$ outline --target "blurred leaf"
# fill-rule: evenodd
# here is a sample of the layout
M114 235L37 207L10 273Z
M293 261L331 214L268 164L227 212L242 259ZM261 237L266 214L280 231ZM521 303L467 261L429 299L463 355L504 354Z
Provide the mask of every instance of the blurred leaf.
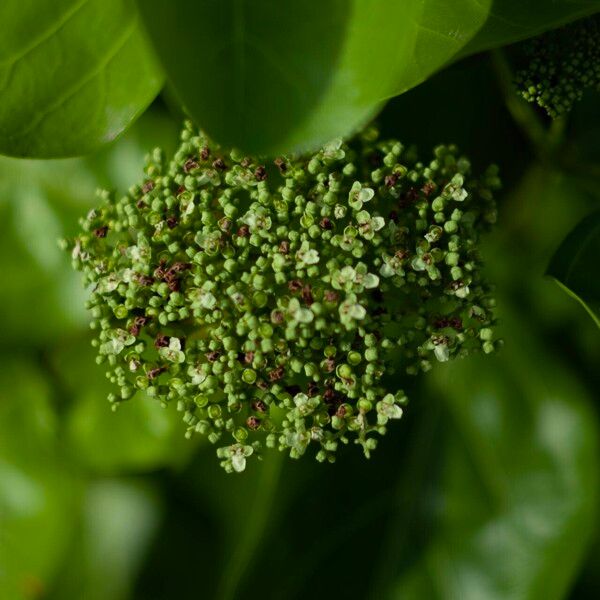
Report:
M0 312L2 316L2 339L18 346L34 345L41 346L57 342L87 327L89 318L84 309L86 294L79 275L71 268L70 257L58 248L58 239L76 231L78 219L98 202L94 191L99 187L126 189L141 176L145 153L156 144L172 148L177 137L178 125L159 111L148 111L128 133L115 144L93 158L39 161L0 157L0 271L5 283L0 290Z
M0 311L3 315L2 327L4 339L20 346L34 342L43 343L80 328L85 322L85 312L83 306L85 295L79 282L80 278L71 272L69 260L59 248L57 242L63 233L63 222L56 208L50 204L45 191L36 185L32 171L16 168L7 177L8 166L5 161L0 161L0 171L2 178L0 185L0 268L4 284L0 292ZM62 171L66 177L73 176L77 179L77 173L67 168ZM89 178L83 185L90 184Z
M522 324L505 316L511 327L505 329L507 347L501 356L494 359L481 357L441 370L435 378L437 391L446 395L448 433L440 479L430 510L431 534L418 560L399 576L390 588L390 597L489 598L563 598L577 572L591 536L590 524L596 517L598 496L598 461L597 424L582 387L528 335ZM391 535L391 549L396 548Z
M52 353L52 363L73 399L66 421L66 434L70 452L79 463L93 472L108 474L151 470L169 465L174 466L183 464L196 447L196 440L188 440L184 438L185 428L174 406L163 408L157 400L139 394L127 402L122 403L114 413L106 397L113 388L104 375L105 368L95 363L93 350L87 339L82 343L76 343Z
M49 401L49 389L39 372L25 361L3 357L0 373L0 597L13 600L23 600L39 598L48 586L61 563L72 531L72 513L77 501L77 489L62 465L57 452L57 423Z
M600 9L600 1L570 0L523 2L519 0L456 0L450 4L441 0L377 0L326 0L318 5L302 0L283 2L228 0L197 2L193 0L137 0L158 55L180 99L197 123L219 142L253 153L272 154L313 147L354 130L375 113L383 101L416 86L454 58L526 37Z
M479 52L508 44L539 35L548 30L559 27L571 21L588 16L600 11L600 2L596 0L554 0L550 2L546 0L529 0L525 3L521 0L493 0L489 7L487 20L474 38L472 38L459 55L463 56Z
M149 541L155 533L159 517L159 508L155 493L147 487L123 480L110 479L91 482L83 499L83 511L77 529L77 539L65 564L61 578L47 600L124 600L129 597L129 593L145 555Z
M276 478L266 476L267 464L244 474L245 481L232 481L234 493L219 491L226 476L204 462L186 476L205 511L207 499L221 499L222 507L211 509L221 516L226 531L238 531L223 549L222 578L230 584L221 588L220 600L254 598L259 584L261 598L378 598L545 599L562 598L572 582L588 544L598 502L598 432L587 394L567 371L520 324L504 316L509 325L504 331L508 348L498 357L477 357L454 364L428 375L430 388L413 393L406 420L388 434L370 462L349 448L335 466L317 465L307 460L287 462ZM259 574L269 564L268 585L260 581ZM204 539L201 546L213 547L222 537ZM251 540L251 561L246 558L244 539Z
M15 156L50 157L77 155L91 152L121 134L149 104L160 90L162 77L143 36L132 0L58 0L42 3L37 0L4 0L0 5L0 21L4 25L0 45L0 153Z
M597 264L600 257L600 212L596 212L583 220L573 229L561 244L553 257L547 270L547 274L553 277L556 281L567 293L580 302L600 328L600 269Z

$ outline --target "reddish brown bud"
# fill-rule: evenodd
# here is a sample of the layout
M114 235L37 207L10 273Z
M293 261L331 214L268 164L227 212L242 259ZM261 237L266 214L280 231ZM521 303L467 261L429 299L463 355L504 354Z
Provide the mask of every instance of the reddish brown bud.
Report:
M286 172L287 170L287 165L284 159L280 157L279 157L274 160L274 163L282 174Z
M300 291L303 287L303 285L301 281L297 279L288 282L288 288L292 293L296 293Z
M259 419L255 416L251 416L247 418L246 423L247 427L252 430L256 430L260 427L261 423Z
M190 157L185 163L183 168L185 173L189 173L189 172L198 168L199 166L198 162L194 159Z
M254 175L257 181L263 181L267 179L267 172L264 166L261 165L256 168L254 172Z
M201 160L205 161L209 158L211 153L210 149L206 146L201 149L199 155L201 159Z
M98 238L104 238L107 236L108 230L109 229L107 225L105 225L94 230L94 235Z
M169 336L162 334L158 334L155 339L154 344L155 348L167 347L169 346L170 338Z
M147 194L153 190L155 186L155 185L154 181L150 180L148 180L143 184L141 189L143 194Z
M252 409L257 412L264 413L268 412L267 411L267 406L265 402L261 400L256 400L252 405Z

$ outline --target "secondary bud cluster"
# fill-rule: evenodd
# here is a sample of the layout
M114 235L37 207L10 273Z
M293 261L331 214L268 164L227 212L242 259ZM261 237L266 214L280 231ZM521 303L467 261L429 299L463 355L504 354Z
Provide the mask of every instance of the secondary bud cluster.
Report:
M596 15L530 40L524 44L526 66L517 73L516 82L518 93L529 102L533 102L544 108L552 118L556 118L572 109L574 103L581 99L585 90L591 87L600 90L600 16Z
M316 459L332 461L339 446L354 438L368 456L391 419L400 418L406 398L398 386L401 376L429 369L435 363L480 350L493 351L493 301L482 279L477 249L479 233L496 219L492 191L500 183L493 167L479 180L472 179L469 162L452 146L439 146L429 162L421 163L397 141L379 141L377 131L371 127L347 144L337 139L309 157L280 157L268 165L235 152L225 154L187 123L175 158L167 165L158 149L149 157L145 180L119 199L103 191L101 205L82 220L82 235L68 243L75 266L85 274L99 363L108 363L108 375L118 390L109 398L115 405L141 391L166 403L176 403L191 435L198 432L220 446L217 452L226 470L243 471L247 458L265 447L277 447L299 458L311 444L317 447Z

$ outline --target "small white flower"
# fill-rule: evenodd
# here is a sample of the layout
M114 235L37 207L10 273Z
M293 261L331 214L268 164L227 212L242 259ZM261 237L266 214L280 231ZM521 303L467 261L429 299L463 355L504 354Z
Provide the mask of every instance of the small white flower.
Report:
M296 254L296 259L303 265L313 265L318 263L320 258L318 253L315 249L311 249L307 241L302 243L300 248Z

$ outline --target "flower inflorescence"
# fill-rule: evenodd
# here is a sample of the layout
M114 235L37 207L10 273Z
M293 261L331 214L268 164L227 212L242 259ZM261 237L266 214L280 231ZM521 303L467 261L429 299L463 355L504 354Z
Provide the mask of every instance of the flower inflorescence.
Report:
M346 144L337 139L310 157L281 157L266 165L235 152L226 154L186 123L181 145L169 165L157 149L148 159L145 180L120 199L101 191L102 204L82 219L83 234L68 243L75 267L83 272L91 293L89 301L99 362L110 366L107 375L119 390L108 398L116 405L141 391L166 403L176 403L187 426L187 436L198 432L220 446L217 452L226 471L243 471L248 457L266 447L277 447L299 458L312 443L318 447L317 460L333 461L337 447L353 437L368 456L391 419L400 418L407 397L398 388L398 377L427 370L435 363L481 350L493 351L493 301L481 275L477 238L496 219L492 192L499 184L496 168L490 168L480 180L472 179L469 162L452 146L438 146L430 163L421 163L397 141L379 141L377 130L371 127Z
M536 103L547 111L552 118L556 118L570 111L575 103L581 99L586 89L595 88L600 90L600 16L596 15L559 29L551 31L539 37L533 38L524 43L525 66L517 72L515 80L518 93L529 102Z

